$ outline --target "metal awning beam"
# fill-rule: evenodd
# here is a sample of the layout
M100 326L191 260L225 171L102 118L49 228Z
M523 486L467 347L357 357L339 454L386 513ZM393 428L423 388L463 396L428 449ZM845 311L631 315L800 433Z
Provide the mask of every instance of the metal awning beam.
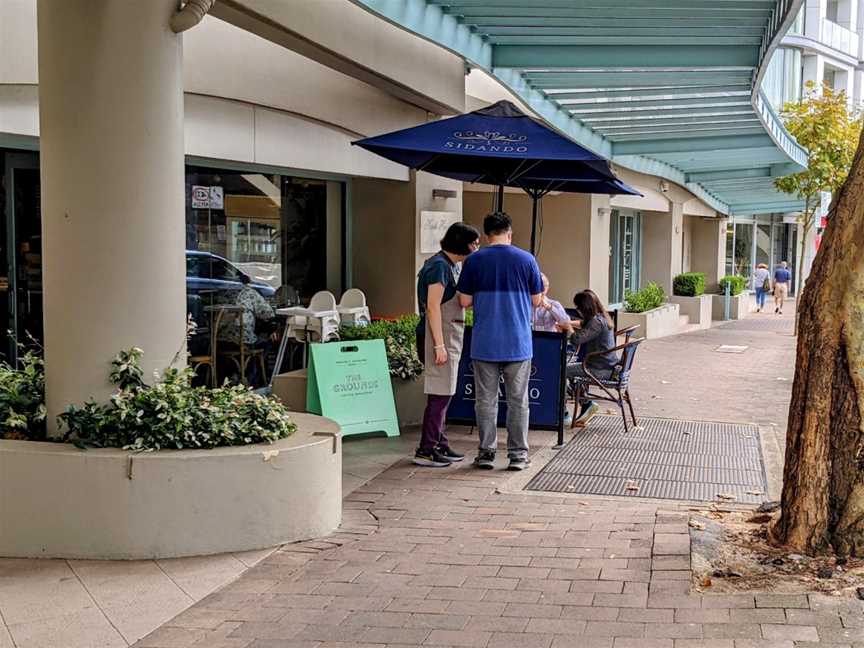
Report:
M778 164L757 168L739 169L720 171L690 173L686 174L687 182L706 182L755 178L766 178L781 177L796 172L798 166L789 164Z
M609 43L605 37L581 38L582 44L559 45L553 44L510 45L504 44L495 45L492 56L494 66L515 68L542 67L548 69L559 67L572 67L575 62L584 67L613 68L626 68L677 67L686 62L686 68L716 67L719 59L731 66L756 67L758 63L758 53L755 47L741 47L754 44L745 39L740 42L731 42L725 38L718 38L716 44L710 37L697 37L689 44L687 38L681 37L676 39L677 44L663 44L639 43L639 38L633 38L626 47ZM563 37L552 37L560 42Z
M776 0L665 0L662 6L666 8L677 8L690 11L701 8L729 11L751 12L756 11L772 11L776 5ZM531 3L532 9L560 8L581 9L606 8L616 8L628 10L632 8L657 8L657 0L535 0ZM463 7L485 7L487 11L500 9L505 11L509 8L525 7L525 0L435 0L427 0L430 5L446 5L451 13Z
M689 86L685 85L671 86L658 86L646 88L619 89L615 90L600 88L585 89L579 92L549 92L548 97L562 104L567 100L592 99L630 97L634 98L672 95L686 97L694 97L709 94L740 93L750 96L750 82L742 80L742 84L734 85L702 86Z
M749 94L739 94L735 95L728 95L708 97L696 96L676 96L660 99L645 99L635 98L631 100L613 101L590 101L558 100L564 108L581 113L587 109L614 108L633 108L646 109L655 107L662 108L713 105L751 105Z
M700 83L706 86L744 84L752 83L753 69L740 72L699 72L695 71L651 72L642 72L604 71L551 75L526 74L526 80L534 87L540 89L551 89L572 90L582 88L599 89L634 88L693 83L698 87Z
M764 134L757 134L733 137L725 136L680 139L672 138L664 140L645 142L621 142L613 145L613 154L618 155L644 155L683 152L697 152L704 153L755 147L773 148L774 144L770 137Z

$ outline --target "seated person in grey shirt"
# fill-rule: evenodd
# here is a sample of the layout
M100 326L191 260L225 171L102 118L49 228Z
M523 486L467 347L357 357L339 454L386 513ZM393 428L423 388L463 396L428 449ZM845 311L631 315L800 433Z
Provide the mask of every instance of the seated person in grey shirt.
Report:
M611 378L619 358L615 352L611 351L616 345L613 323L605 307L593 291L585 290L574 296L574 304L581 318L574 323L569 322L559 325L559 330L568 334L573 345L584 346L582 357L587 358L587 368L596 377L602 380ZM582 397L584 383L589 381L583 361L567 366L567 378L576 378L578 394L577 399L580 409L574 425L583 428L587 423L599 410L599 405ZM588 356L596 352L601 352L596 355Z

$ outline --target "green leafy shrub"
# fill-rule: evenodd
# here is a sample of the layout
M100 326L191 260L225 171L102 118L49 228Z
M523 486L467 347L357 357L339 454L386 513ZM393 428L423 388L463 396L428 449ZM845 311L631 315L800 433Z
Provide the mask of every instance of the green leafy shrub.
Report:
M740 294L746 289L746 279L743 277L735 275L726 275L719 282L721 294L725 294L727 284L730 284L730 294L733 296Z
M0 362L0 438L30 440L41 440L45 438L46 409L44 402L44 369L42 357L36 351L27 351L19 361L19 367L15 367L6 362Z
M642 289L636 292L627 291L625 295L625 311L632 313L642 313L662 306L665 302L665 291L653 281Z
M89 401L81 407L71 406L58 418L65 429L64 440L80 446L111 447L131 450L194 449L272 442L289 436L297 430L287 409L274 399L257 394L246 386L225 386L214 389L191 386L192 370L169 368L154 385L145 385L140 364L142 350L133 349L119 353L113 360L110 380L119 388L106 405Z
M703 295L705 288L705 277L704 273L696 272L688 272L676 276L673 281L673 294L677 296L684 296L693 297Z
M380 339L384 340L391 376L397 377L404 380L411 380L420 376L423 371L423 365L417 355L416 346L416 328L419 321L419 315L406 315L394 321L384 320L379 320L362 327L341 327L339 337L343 340L363 340Z

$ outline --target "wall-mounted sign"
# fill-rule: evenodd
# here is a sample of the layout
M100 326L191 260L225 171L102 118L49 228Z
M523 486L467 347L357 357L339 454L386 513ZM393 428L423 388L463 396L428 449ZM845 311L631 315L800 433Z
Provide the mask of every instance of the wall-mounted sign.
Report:
M192 186L192 209L206 209L210 207L210 194L209 187L201 186Z
M224 209L224 191L222 187L216 186L196 186L192 186L192 209Z
M460 220L458 213L454 212L430 211L420 211L420 250L421 254L431 254L437 252L440 248L440 242L450 225Z
M224 209L224 195L223 188L218 186L211 186L209 189L209 203L211 209Z

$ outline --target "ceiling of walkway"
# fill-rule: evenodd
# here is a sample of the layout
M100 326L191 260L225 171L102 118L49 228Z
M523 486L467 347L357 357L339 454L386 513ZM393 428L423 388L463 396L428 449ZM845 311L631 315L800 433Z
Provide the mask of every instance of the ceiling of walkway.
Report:
M758 89L770 56L804 0L353 0L369 10L464 57L468 63L490 73L524 101L538 115L581 144L627 168L681 183L717 211L741 214L799 210L801 203L773 190L773 178L804 168L807 153L790 137Z

